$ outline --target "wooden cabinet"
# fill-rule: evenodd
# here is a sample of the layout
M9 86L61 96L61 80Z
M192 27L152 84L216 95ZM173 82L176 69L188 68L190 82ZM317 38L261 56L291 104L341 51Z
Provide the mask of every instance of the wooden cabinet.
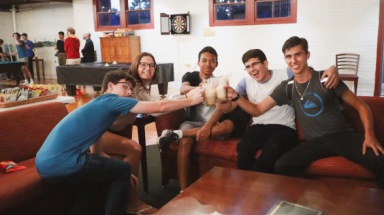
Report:
M102 62L106 62L111 63L115 61L118 63L131 63L136 56L141 53L140 36L129 36L127 37L104 37L100 38L101 52Z

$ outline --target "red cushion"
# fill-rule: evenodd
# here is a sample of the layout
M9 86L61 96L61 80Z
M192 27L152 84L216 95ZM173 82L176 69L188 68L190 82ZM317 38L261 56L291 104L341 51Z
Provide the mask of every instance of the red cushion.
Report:
M208 156L211 157L221 158L227 160L234 161L232 162L237 162L237 157L236 146L239 141L240 143L240 139L236 138L232 139L221 140L215 139L208 139L204 141L200 141L196 143L195 150L195 154ZM174 151L178 151L178 146L176 142L173 142L170 146L170 150Z
M0 112L0 149L0 161L11 160L15 162L20 162L35 157L37 152L51 131L68 113L64 104L59 102L52 102L50 103L45 103L37 105L29 106L8 111Z
M7 173L0 172L0 203L1 205L0 210L0 214L19 206L23 206L27 204L31 204L35 202L38 202L50 196L59 194L68 193L64 191L63 193L64 189L54 185L42 179L38 174L35 167L35 157L26 161L17 163L20 165L26 166L26 169L20 170L15 172Z

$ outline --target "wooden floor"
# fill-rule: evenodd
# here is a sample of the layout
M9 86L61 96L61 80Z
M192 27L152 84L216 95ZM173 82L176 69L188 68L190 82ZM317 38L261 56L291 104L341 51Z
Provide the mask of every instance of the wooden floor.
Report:
M78 88L82 92L82 96L74 96L76 103L67 104L66 106L69 113L81 106L88 103L91 100L102 94L99 92L95 92L91 86L78 86ZM146 144L151 145L156 144L157 134L155 124L156 123L152 123L145 126L146 134ZM7 82L5 81L0 81L0 88L12 87L15 85L15 81L11 81ZM44 81L40 81L35 80L36 84L57 84L57 79L47 79ZM153 87L151 91L151 97L157 100L161 97L159 96L157 87ZM138 141L137 130L135 126L132 133L132 140ZM180 91L178 89L169 89L169 94ZM62 96L67 96L66 90L62 90ZM59 88L62 89L63 85Z

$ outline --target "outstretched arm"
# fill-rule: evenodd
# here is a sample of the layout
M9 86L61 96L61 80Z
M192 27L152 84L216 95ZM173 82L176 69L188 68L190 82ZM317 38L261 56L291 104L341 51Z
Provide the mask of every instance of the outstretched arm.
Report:
M353 93L349 90L345 90L340 96L346 103L352 106L357 110L359 114L365 130L365 139L363 145L362 153L365 154L366 152L367 147L368 147L372 148L376 155L379 156L379 151L384 154L384 150L380 143L379 143L375 137L373 126L373 121L370 109L367 104L366 104Z
M135 113L139 113L146 114L160 112L172 111L191 106L198 104L204 101L204 90L200 90L199 92L194 94L191 98L180 100L164 100L156 102L139 101L131 110L130 112Z
M224 86L227 90L227 97L229 100L233 100L235 98L239 95L239 99L235 102L229 102L232 104L220 104L222 105L222 109L224 113L228 113L226 112L231 109L233 110L235 105L234 103L239 106L245 111L254 117L257 117L261 115L272 108L278 104L273 100L271 96L269 96L262 100L259 104L255 104L247 100L238 94L234 89L229 86Z
M187 93L196 88L199 88L197 87L192 87L190 83L188 82L183 82L181 87L180 88L180 94L183 95L187 94Z

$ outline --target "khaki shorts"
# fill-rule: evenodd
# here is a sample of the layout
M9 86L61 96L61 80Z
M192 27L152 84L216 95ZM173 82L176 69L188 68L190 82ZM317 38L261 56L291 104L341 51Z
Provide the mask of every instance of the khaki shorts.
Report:
M28 64L28 60L29 61L28 57L23 57L25 58L19 58L19 61L24 62Z
M80 64L81 60L82 59L79 58L75 59L67 59L66 61L66 65L71 65Z

